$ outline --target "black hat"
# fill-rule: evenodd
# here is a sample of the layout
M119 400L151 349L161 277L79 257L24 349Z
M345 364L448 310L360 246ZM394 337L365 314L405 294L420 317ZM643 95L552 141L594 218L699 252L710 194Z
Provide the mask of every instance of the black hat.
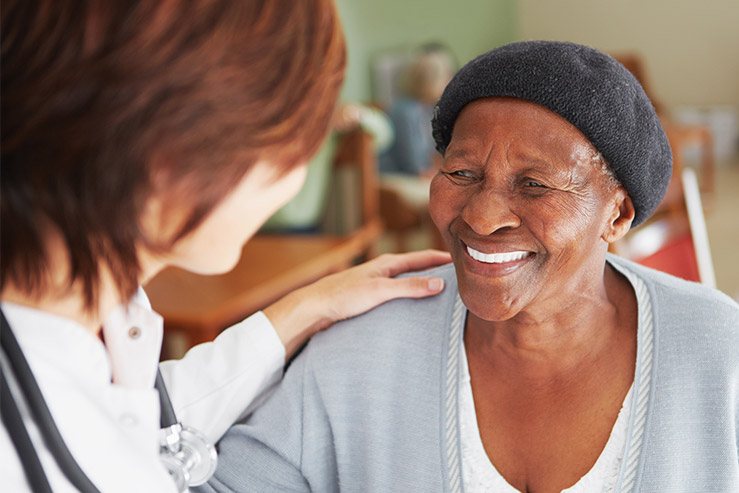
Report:
M545 41L529 41L505 45L477 57L462 68L449 83L436 106L432 126L437 150L443 155L451 139L455 122L463 107L475 100L494 96L520 98L540 104L568 120L586 136L604 157L630 196L636 212L632 227L642 223L654 210L665 194L672 173L672 155L667 137L651 102L634 76L622 65L610 56L592 48L572 43Z

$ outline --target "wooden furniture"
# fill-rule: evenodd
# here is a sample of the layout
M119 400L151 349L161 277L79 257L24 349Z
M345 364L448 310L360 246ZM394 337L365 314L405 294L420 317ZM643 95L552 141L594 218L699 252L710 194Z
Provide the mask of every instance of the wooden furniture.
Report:
M665 107L653 92L642 57L635 53L613 54L615 59L624 65L637 79L652 102L664 128L673 153L673 171L671 183L665 196L657 212L679 209L683 207L684 202L680 185L683 167L683 155L686 149L697 147L701 149L700 178L700 188L705 206L710 207L714 186L715 174L712 133L708 127L703 125L693 125L676 122L670 116Z
M703 196L704 205L709 208L712 204L715 182L715 175L712 132L708 127L700 125L692 125L680 124L666 118L662 118L662 123L673 151L673 178L680 177L684 167L683 156L684 150L693 147L701 148L700 172L701 170L700 191ZM672 190L668 190L667 200L669 204L675 204L678 199L674 196L676 187L674 185Z
M376 247L375 243L381 232L381 220L379 212L379 199L377 175L377 160L373 137L362 129L358 129L342 135L338 146L334 161L335 174L342 177L349 176L350 180L346 180L342 183L334 183L333 191L334 201L334 208L348 216L343 221L343 232L366 229L377 233L368 236L367 251L370 257L374 256ZM335 196L341 196L344 200L337 200Z
M714 270L696 175L692 169L685 168L676 183L684 200L682 208L674 208L667 212L651 218L643 225L630 232L621 240L613 245L612 251L643 265L695 282L700 282L710 287L715 287L715 277Z
M415 232L419 232L428 236L426 243L427 247L446 251L446 246L442 237L432 220L428 210L428 201L422 208L412 205L396 188L385 186L381 183L379 188L380 206L380 216L383 222L385 233L389 233L392 244L392 253L400 253L407 252L419 247L410 245L409 236Z
M383 231L378 212L377 186L375 181L376 165L372 137L360 130L342 136L335 159L335 171L351 169L356 172L359 189L345 195L358 203L354 208L358 215L359 222L353 230L345 234L292 235L288 234L258 235L245 245L240 261L230 273L214 276L201 276L176 268L167 268L149 282L145 288L153 307L164 318L165 338L177 333L185 338L185 349L214 338L225 328L268 305L293 290L328 274L349 267L359 258L368 257L374 255L374 245Z
M356 258L365 252L368 245L382 231L376 222L372 227L360 230L348 237L322 236L257 235L244 247L241 259L235 268L227 274L212 276L201 276L176 268L168 268L149 282L145 288L155 310L162 315L165 321L165 332L180 332L186 336L188 347L213 339L224 328L263 308L293 290L328 274L350 266Z
M651 89L642 58L633 52L613 56L634 74L651 100L664 128L673 153L673 169L672 178L665 196L651 218L643 225L628 233L625 238L613 246L613 251L644 265L687 279L715 287L715 278L703 213L705 201L710 206L715 176L712 134L708 126L683 124L672 120L664 106ZM700 188L694 171L683 164L683 154L685 150L696 146L701 149Z
M396 190L380 187L379 193L380 201L380 214L386 231L391 234L394 241L393 251L397 253L409 251L408 234L411 231L422 227L424 223L424 219L420 213L412 208L402 197Z

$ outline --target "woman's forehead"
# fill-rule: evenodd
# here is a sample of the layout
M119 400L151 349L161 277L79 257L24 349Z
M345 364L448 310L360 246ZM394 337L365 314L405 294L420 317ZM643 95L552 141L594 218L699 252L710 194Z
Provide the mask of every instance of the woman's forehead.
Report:
M461 157L467 154L477 152L484 147L505 146L522 159L533 160L541 159L548 160L556 155L563 158L579 159L598 153L595 148L579 129L557 114L540 105L522 99L494 97L477 100L465 106L456 122L451 141L446 153L446 158Z
M456 121L452 137L459 137L459 130L464 130L466 134L476 130L480 133L484 133L492 127L504 127L530 134L536 130L540 132L544 130L550 133L556 133L562 136L569 136L574 140L587 140L580 130L564 118L545 107L536 103L522 99L503 97L492 97L475 100L464 107Z

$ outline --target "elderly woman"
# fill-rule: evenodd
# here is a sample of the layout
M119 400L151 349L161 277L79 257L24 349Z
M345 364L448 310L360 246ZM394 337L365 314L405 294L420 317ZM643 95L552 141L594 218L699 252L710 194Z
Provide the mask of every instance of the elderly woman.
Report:
M613 59L589 47L557 42L526 42L503 46L472 61L454 77L438 103L433 132L444 162L432 185L430 211L451 252L455 266L435 271L446 278L446 291L437 299L392 302L314 339L289 370L280 390L245 424L234 427L220 443L224 461L211 488L244 491L477 491L516 492L739 491L739 310L735 302L716 291L644 268L606 253L609 245L648 217L663 196L671 174L671 153L654 109L634 77Z

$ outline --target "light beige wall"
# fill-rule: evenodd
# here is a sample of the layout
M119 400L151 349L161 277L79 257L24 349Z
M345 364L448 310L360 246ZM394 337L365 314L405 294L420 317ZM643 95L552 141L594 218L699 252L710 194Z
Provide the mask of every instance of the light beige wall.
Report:
M607 52L640 51L645 59L653 94L669 106L692 105L726 105L739 106L739 0L518 0L519 39L547 39L571 41L589 45Z

